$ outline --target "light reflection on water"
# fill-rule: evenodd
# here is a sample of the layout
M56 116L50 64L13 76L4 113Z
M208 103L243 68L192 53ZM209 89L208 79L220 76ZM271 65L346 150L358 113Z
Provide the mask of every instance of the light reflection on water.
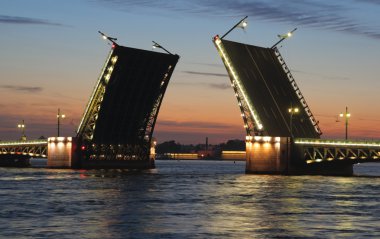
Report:
M250 175L244 174L244 162L194 161L157 161L157 169L140 172L128 172L121 170L59 170L39 168L20 169L12 168L0 168L0 238L30 237L35 238L234 238L351 238L380 237L380 196L378 192L380 184L380 177L341 177ZM355 169L356 174L366 176L371 175L380 176L380 165L372 164L368 166L362 165Z

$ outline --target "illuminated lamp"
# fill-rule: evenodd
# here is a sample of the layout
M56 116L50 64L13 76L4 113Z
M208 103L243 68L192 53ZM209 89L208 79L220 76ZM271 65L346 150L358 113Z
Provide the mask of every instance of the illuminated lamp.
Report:
M254 140L257 141L259 141L263 138L260 136L254 136Z
M271 139L271 137L269 136L264 136L263 139L264 142L269 142Z

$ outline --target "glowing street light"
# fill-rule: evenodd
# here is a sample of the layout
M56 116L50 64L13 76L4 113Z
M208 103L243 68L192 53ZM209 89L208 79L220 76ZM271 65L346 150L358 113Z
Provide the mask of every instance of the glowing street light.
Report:
M279 41L274 44L271 48L273 49L280 43L284 40L291 37L293 34L297 29L298 28L294 28L293 30L285 34L280 35L276 35L281 39Z
M60 110L58 107L57 122L57 137L61 136L60 135L60 119L64 119L66 116L65 114L61 114Z
M119 45L116 43L117 38L111 37L107 35L100 31L97 32L100 34L101 34L103 39L106 40L110 40L108 41L112 42L112 48L114 48Z
M351 116L351 115L348 111L348 107L346 107L346 112L344 113L340 113L340 115L338 115L342 118L345 117L345 138L347 141L348 137L348 120Z
M298 108L294 108L292 107L288 109L288 111L290 115L290 133L291 137L293 137L292 128L293 115L299 113L299 109Z
M22 133L21 140L24 141L26 140L25 131L25 124L23 119L22 122L22 123L17 125L18 128L22 130Z
M246 16L242 19L236 24L228 31L219 39L222 39L227 35L233 30L238 27L244 29L248 26L248 23L246 19L249 17L247 16Z
M160 48L169 54L172 55L172 53L170 52L161 45L154 41L152 41L153 43L152 48Z

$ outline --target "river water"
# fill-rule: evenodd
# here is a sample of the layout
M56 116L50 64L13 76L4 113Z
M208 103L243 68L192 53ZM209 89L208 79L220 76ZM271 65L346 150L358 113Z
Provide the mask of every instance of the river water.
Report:
M0 238L240 238L380 238L380 164L362 164L355 168L357 176L349 177L301 176L247 175L244 172L245 163L229 161L156 161L157 169L140 172L128 172L117 170L60 170L40 168L0 168Z

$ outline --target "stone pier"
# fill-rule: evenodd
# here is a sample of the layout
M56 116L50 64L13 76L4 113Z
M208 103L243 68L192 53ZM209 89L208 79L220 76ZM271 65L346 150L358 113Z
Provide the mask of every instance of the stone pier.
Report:
M246 172L249 173L274 174L284 174L288 173L290 165L289 166L290 156L290 138L286 137L255 136L246 136Z
M72 137L52 137L48 138L48 154L47 167L50 168L72 168L76 161L77 160L75 155L76 145L76 138Z

